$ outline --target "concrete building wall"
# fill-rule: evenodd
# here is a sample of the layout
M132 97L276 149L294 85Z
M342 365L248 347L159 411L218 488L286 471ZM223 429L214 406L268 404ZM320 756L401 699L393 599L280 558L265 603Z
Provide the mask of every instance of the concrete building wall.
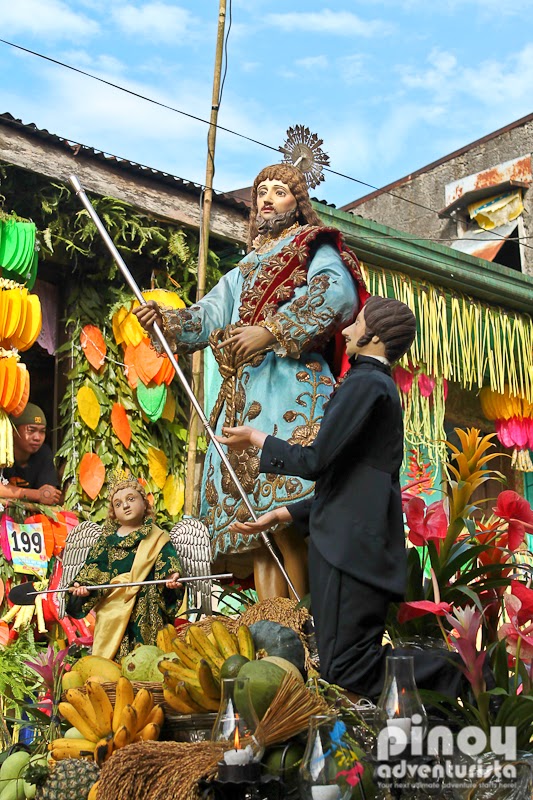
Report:
M424 238L441 240L443 244L451 244L458 236L458 222L448 217L440 218L437 212L445 208L445 186L459 179L533 152L533 114L522 122L477 142L438 162L381 190L345 206L343 210ZM531 246L522 248L522 267L525 274L533 275L533 188L524 191L523 236L532 238L524 241Z

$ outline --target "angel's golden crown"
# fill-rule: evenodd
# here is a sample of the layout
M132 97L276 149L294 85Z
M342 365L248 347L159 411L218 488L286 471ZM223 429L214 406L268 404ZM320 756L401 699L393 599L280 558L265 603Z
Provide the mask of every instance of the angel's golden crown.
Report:
M109 473L108 488L108 496L111 497L116 491L118 486L124 484L137 488L140 486L139 482L136 478L132 476L131 472L122 468L115 468Z

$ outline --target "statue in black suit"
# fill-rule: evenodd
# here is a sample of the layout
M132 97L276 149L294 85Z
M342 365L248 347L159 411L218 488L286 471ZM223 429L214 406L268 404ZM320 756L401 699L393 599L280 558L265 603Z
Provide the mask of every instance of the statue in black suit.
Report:
M407 568L399 473L403 457L403 420L398 392L391 376L390 364L398 359L410 348L416 333L416 320L408 306L396 300L371 296L353 324L342 331L352 367L329 400L317 437L310 446L293 445L249 427L225 428L219 441L238 451L251 444L262 449L260 468L263 472L299 476L316 481L314 496L261 516L256 522L235 523L236 530L266 530L281 523L295 523L304 535L309 534L309 565L312 611L314 615L322 677L354 693L377 698L383 685L386 656L391 648L381 646L389 603L403 598ZM447 667L441 659L415 652L415 674L420 685L440 689L439 673Z

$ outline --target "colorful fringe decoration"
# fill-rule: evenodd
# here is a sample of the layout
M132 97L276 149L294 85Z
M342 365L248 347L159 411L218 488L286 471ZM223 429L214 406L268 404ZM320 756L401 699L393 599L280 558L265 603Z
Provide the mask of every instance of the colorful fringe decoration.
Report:
M480 389L485 385L493 394L511 396L529 410L533 405L533 320L527 315L505 310L438 286L413 279L406 275L360 264L369 293L395 298L407 304L417 316L418 332L413 346L400 362L395 379L400 390L404 412L406 451L410 448L422 457L424 447L430 459L443 463L446 459L444 421L447 380L454 381L467 390ZM529 472L531 462L526 449L528 444L520 441L514 455L513 467ZM426 391L426 387L433 384L432 392ZM526 413L521 417L531 417L533 413Z
M485 382L494 391L504 395L506 390L533 403L533 320L527 315L490 306L470 297L427 283L415 280L406 275L372 267L361 265L367 287L372 294L393 297L406 303L416 315L419 328L416 339L409 353L409 359L423 366L428 374L456 382L466 389L481 388ZM400 363L407 368L408 362L406 355Z

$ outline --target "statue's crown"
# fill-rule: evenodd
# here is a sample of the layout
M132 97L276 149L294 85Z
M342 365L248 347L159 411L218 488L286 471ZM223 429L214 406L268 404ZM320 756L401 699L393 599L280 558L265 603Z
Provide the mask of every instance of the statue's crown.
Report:
M118 488L130 486L137 489L140 487L139 481L133 476L129 470L125 470L122 468L115 468L109 473L108 486L108 496L111 498Z

